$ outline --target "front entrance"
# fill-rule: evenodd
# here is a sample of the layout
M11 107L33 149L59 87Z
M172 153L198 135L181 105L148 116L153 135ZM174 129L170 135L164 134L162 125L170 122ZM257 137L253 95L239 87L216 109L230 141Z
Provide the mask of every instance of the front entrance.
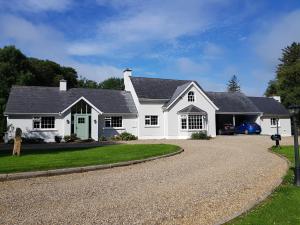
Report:
M89 116L87 115L76 115L75 118L75 132L78 138L79 138L84 140L89 138Z

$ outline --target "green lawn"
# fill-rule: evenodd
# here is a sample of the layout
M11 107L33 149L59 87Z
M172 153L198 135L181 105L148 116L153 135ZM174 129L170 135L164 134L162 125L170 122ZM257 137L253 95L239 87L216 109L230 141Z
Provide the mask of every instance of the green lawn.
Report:
M114 145L77 150L56 150L24 151L20 157L8 155L7 153L0 153L0 173L7 173L29 171L46 170L50 169L74 167L92 165L96 165L113 163L147 158L171 153L179 150L179 147L174 145L160 144L137 144L133 145L129 144L122 144L120 145Z
M283 183L275 191L270 197L261 204L249 212L228 223L228 224L235 225L286 225L290 224L292 225L296 225L300 224L300 188L298 188L293 185L294 173L291 167L290 169L285 177ZM292 167L294 166L294 151L292 146L285 146L280 149L273 148L273 151L278 153L284 156L290 160L292 164Z

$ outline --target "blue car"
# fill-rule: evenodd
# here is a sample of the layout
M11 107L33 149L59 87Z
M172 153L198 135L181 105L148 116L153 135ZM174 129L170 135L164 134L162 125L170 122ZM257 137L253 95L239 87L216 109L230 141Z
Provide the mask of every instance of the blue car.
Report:
M235 133L240 134L260 134L261 132L261 127L257 124L253 122L245 122L240 125L235 127Z

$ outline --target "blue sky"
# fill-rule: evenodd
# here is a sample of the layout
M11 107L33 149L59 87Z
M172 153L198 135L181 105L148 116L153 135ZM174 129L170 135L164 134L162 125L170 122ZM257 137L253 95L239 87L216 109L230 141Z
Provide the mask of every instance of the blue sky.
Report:
M197 80L205 90L214 91L224 91L227 82L233 74L237 74L243 93L258 96L263 94L269 80L275 77L276 66L281 53L281 49L295 41L300 42L300 0L294 0L251 0L151 0L44 0L0 0L0 47L13 44L27 55L40 58L53 60L63 65L75 67L79 74L93 80L100 81L111 76L122 76L122 69L129 67L133 70L133 75L140 76Z

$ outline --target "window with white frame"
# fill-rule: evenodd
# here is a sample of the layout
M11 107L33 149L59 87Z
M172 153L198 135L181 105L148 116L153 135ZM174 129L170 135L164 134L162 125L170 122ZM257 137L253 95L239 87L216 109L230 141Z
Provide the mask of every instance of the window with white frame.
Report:
M278 126L280 126L279 119L275 118L271 118L270 121L271 127L276 127L277 125L277 119L278 121Z
M189 91L191 92L188 92L188 102L194 102L195 100L194 92L193 91Z
M186 115L182 115L181 118L181 129L183 129L183 130L187 129L187 116Z
M145 126L158 126L158 116L156 115L146 115L145 118Z
M55 127L55 117L34 117L33 120L33 128L36 129L54 129Z
M120 116L114 116L110 117L105 117L105 127L108 128L121 128L122 126L122 117Z
M201 115L182 115L181 118L181 129L184 130L204 130L205 128L205 116Z

